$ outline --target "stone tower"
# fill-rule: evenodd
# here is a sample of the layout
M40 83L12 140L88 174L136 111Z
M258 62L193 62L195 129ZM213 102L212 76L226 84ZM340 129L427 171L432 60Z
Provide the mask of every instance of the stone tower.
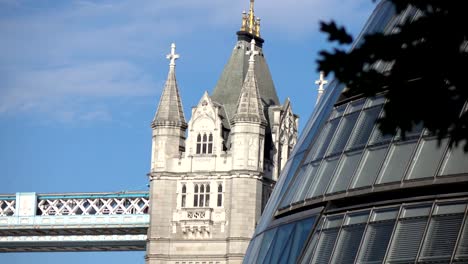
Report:
M151 220L148 236L146 263L151 264L159 263L182 264L212 264L241 263L253 232L275 182L296 141L297 135L298 118L293 112L288 98L281 106L262 50L263 40L260 36L260 20L255 17L252 0L249 13L243 12L241 31L237 32L238 39L231 56L211 96L206 91L196 106L192 108L191 119L186 124L175 74L175 60L180 57L175 52L175 44L171 46L169 73L152 126L153 131L150 182L151 204Z

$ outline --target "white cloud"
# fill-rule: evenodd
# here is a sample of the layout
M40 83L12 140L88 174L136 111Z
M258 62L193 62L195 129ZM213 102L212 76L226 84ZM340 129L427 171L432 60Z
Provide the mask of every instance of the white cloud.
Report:
M0 0L0 9L5 9L0 14L0 49L0 113L28 112L41 111L45 113L56 113L60 112L63 120L78 118L91 119L96 118L111 120L111 109L103 110L93 106L90 111L81 111L95 98L137 97L151 94L155 95L160 91L163 80L155 80L151 77L155 70L148 67L156 57L166 53L168 44L179 37L194 34L208 27L212 29L232 28L233 23L240 23L240 12L248 7L249 1L209 0L173 0L169 1L155 0L87 1L83 0L59 4L55 6L44 5L37 7L35 1ZM273 0L258 0L256 4L257 15L261 16L267 30L277 35L290 34L299 39L317 33L318 19L335 18L340 22L353 25L355 18L368 14L370 0L297 0L293 1ZM6 11L10 15L2 16Z

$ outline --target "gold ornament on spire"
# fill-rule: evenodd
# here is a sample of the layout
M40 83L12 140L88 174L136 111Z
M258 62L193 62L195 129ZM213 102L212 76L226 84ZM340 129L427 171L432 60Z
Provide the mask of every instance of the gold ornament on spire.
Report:
M260 37L260 19L254 15L254 0L250 0L250 9L248 14L244 11L242 14L242 22L241 31L244 31L249 33L255 36Z

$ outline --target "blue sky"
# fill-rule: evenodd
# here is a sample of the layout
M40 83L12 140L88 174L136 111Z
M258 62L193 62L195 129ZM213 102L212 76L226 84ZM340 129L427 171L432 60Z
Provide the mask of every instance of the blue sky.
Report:
M47 193L74 192L115 192L129 190L146 190L147 176L150 165L151 131L150 126L167 73L168 63L164 56L170 51L170 43L175 41L180 58L177 62L177 77L186 117L205 91L211 92L216 83L236 41L235 32L240 28L241 11L248 8L248 0L231 1L227 0L146 0L80 1L0 0L0 165L3 169L0 193L30 192ZM256 0L256 13L262 20L262 35L265 40L264 51L281 101L290 96L294 111L301 116L300 127L304 125L313 110L317 90L313 82L318 78L316 62L318 50L330 47L319 30L318 21L333 19L345 25L356 34L371 12L374 5L371 0ZM118 253L38 253L0 254L0 263L89 263L144 263L143 252Z

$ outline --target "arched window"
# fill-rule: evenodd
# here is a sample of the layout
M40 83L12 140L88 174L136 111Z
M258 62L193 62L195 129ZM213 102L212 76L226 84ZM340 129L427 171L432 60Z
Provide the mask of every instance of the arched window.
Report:
M205 133L203 136L202 151L202 153L205 154L207 153L207 136Z
M184 183L182 186L181 202L181 207L186 207L186 186Z
M199 198L198 200L199 196L199 186L197 183L194 187L194 205L192 206L197 207L199 206Z
M213 152L213 135L214 134L210 133L207 135L206 133L202 135L200 134L197 135L196 152L196 154L212 154Z
M206 153L210 154L212 153L213 141L213 137L212 133L210 133L208 139L208 152Z
M197 139L196 150L196 154L201 154L201 143L202 145L201 140L201 136L202 135L198 134Z
M223 198L223 188L221 182L218 186L217 204L218 207L221 207L222 206Z
M210 188L209 184L205 183L201 183L199 184L195 184L194 189L194 207L209 207L210 195Z

